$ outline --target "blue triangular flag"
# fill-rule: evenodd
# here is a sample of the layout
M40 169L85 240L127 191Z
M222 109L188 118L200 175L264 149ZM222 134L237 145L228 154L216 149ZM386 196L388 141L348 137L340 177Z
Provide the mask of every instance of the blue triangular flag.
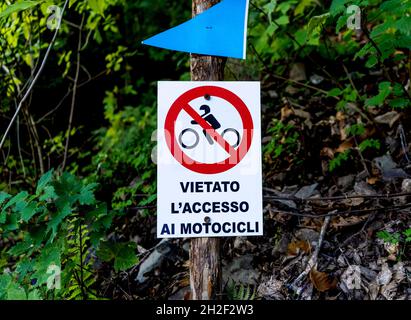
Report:
M249 0L223 0L222 2L212 7L206 11L192 19L178 26L161 33L143 41L143 44L167 49L198 54L229 57L242 59L246 59L246 47L247 27Z

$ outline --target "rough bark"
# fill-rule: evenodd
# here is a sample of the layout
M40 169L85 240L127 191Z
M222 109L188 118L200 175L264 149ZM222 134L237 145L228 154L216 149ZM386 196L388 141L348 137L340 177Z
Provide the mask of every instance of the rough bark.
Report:
M190 275L191 297L194 300L206 300L219 299L221 296L221 273L220 250L220 238L195 238L191 240L190 261ZM191 75L192 81L220 81L224 79L224 66L227 59L223 58L191 54ZM193 0L193 16L201 13L220 1L218 0Z

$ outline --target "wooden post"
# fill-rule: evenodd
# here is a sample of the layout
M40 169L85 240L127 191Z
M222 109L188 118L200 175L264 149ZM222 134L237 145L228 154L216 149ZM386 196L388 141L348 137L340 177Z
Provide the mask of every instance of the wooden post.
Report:
M206 300L219 299L222 290L221 283L220 238L195 238L191 240L190 261L190 276L191 296L192 300ZM220 81L224 80L224 70L226 59L217 57L197 55L191 54L191 77L192 81ZM208 9L221 0L193 0L193 17Z

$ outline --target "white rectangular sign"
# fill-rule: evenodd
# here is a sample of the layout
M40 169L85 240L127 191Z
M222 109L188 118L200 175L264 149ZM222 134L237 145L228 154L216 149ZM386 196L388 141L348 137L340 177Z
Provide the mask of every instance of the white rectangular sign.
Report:
M260 96L260 82L158 82L158 137L157 160L158 169L157 226L157 237L162 238L195 237L254 236L263 234L262 195Z

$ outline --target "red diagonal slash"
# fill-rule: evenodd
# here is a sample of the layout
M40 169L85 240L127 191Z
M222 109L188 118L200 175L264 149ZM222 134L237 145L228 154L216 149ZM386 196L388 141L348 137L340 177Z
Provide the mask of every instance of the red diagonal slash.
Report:
M192 117L206 132L208 134L228 153L231 155L235 155L237 151L206 121L189 105L185 104L182 109L188 113L190 117Z

